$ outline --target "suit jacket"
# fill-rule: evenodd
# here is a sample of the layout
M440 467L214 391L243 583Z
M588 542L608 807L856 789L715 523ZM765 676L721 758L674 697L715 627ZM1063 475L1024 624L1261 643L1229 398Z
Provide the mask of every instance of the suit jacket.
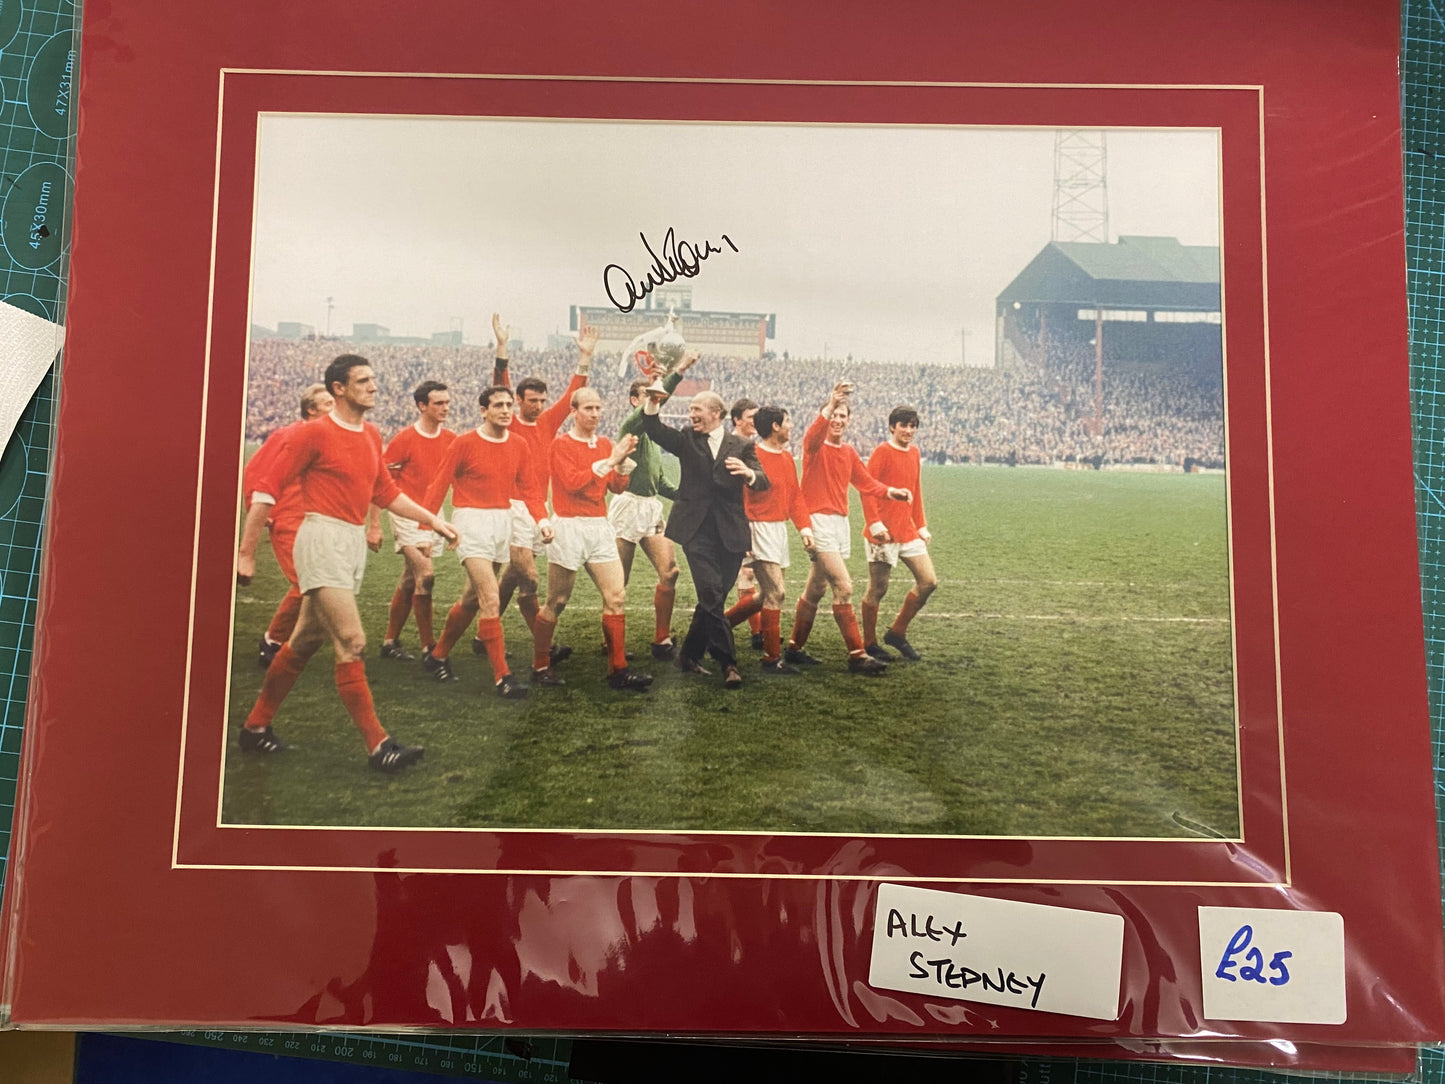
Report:
M715 461L711 454L706 434L670 428L656 415L643 414L642 430L659 446L679 459L681 471L677 494L665 531L666 537L685 546L704 525L711 512L722 544L729 551L743 553L751 548L751 534L743 505L743 494L747 479L729 473L724 463L728 457L737 457L755 472L753 491L764 491L770 484L758 460L752 443L731 433L725 434Z

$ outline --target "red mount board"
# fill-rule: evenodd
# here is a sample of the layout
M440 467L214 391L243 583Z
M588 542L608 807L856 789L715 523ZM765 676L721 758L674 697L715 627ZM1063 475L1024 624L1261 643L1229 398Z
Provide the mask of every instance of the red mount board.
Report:
M834 5L634 6L626 22L588 5L256 3L177 20L165 4L86 6L69 329L34 680L6 921L6 1005L18 1025L484 1026L527 1030L1023 1037L1293 1039L1356 1046L1445 1038L1445 994L1411 475L1395 6L1223 2L1140 15L1132 5L1043 3L1011 13ZM259 116L273 113L675 120L773 124L1212 128L1220 131L1230 556L1241 836L1223 840L833 836L812 834L256 828L221 823L222 768ZM874 891L882 879L1120 914L1126 925L1120 1017L1105 1023L873 991L866 984ZM1347 1022L1334 1026L1206 1022L1200 1002L1196 913L1201 904L1340 911L1347 931Z

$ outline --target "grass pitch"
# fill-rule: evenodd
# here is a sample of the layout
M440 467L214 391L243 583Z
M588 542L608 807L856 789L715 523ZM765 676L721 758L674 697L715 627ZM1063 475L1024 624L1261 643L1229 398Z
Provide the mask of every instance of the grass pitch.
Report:
M275 719L276 732L296 748L274 758L241 755L234 739L261 685L255 645L286 585L272 558L262 553L255 582L238 594L222 820L258 824L1118 837L1238 836L1238 810L1223 476L925 466L923 485L940 587L909 631L923 662L896 662L881 679L847 674L843 642L824 601L808 648L826 664L793 677L763 678L743 627L738 643L746 684L738 693L649 659L653 569L639 552L629 591L628 642L639 667L657 678L649 694L616 693L605 686L599 598L582 575L556 637L577 651L559 670L569 683L513 703L494 697L490 668L462 643L451 657L461 682L438 686L419 666L377 657L401 563L389 544L371 558L360 603L369 638L367 667L379 716L397 739L427 748L423 762L396 778L375 774L334 688L329 647L318 653ZM454 554L437 559L437 631L464 578ZM531 640L514 606L503 619L515 671L527 673ZM881 609L880 632L895 615L912 578L900 564ZM695 601L681 551L675 631L680 639ZM795 538L783 637L809 564ZM857 605L867 585L866 559L856 538L851 562ZM410 623L403 639L416 653L416 629Z

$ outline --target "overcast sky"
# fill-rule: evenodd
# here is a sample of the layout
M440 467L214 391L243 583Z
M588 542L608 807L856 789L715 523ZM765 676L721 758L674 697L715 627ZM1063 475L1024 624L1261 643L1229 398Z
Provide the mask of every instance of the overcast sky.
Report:
M690 281L696 309L776 313L778 352L956 364L966 346L969 363L992 362L994 298L1050 239L1054 130L996 129L265 116L261 125L252 319L269 328L286 319L327 327L326 297L334 298L330 329L343 334L356 322L380 323L396 335L429 335L461 320L467 342L489 342L491 311L500 311L526 345L543 346L548 333L567 330L569 304L607 305L602 271L615 262L641 280L649 263L639 232L659 247L669 226L680 239L721 248ZM1110 131L1107 137L1110 234L1169 235L1194 246L1219 244L1217 135L1212 131Z

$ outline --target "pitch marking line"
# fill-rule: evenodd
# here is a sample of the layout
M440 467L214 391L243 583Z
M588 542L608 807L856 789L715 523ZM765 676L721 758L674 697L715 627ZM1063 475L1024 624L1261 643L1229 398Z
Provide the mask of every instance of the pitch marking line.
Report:
M1130 615L1015 614L967 612L942 613L923 610L914 619L929 618L955 620L980 619L985 620L1065 621L1100 623L1121 622L1168 623L1210 625L1229 625L1229 619L1220 617L1154 616Z

